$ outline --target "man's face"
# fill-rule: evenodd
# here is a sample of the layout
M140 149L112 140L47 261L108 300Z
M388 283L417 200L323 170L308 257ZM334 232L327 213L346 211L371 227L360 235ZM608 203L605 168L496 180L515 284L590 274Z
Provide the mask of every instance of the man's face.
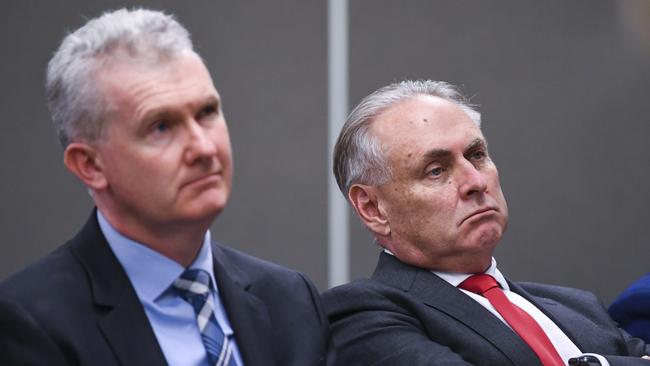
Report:
M140 225L150 228L172 227L178 224L203 222L209 224L225 206L231 189L232 165L230 140L218 93L204 64L194 53L186 52L168 62L154 66L139 62L116 61L104 68L97 78L98 87L108 101L105 138L97 144L98 162L101 166L107 182L106 190L100 193L108 197L107 203L114 216L127 225Z
M379 140L392 171L392 181L377 188L379 210L385 214L391 233L379 240L402 261L421 267L444 271L465 272L477 272L485 270L489 266L493 250L500 239L507 225L507 206L500 186L497 168L489 157L485 140L480 130L467 114L454 104L434 96L419 96L401 102L379 115L373 123L372 131Z

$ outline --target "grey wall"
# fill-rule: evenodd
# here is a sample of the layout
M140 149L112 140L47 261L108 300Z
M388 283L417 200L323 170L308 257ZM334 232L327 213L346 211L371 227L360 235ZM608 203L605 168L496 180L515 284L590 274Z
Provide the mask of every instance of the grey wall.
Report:
M591 289L608 302L627 284L648 270L647 246L650 191L646 186L648 179L650 92L650 35L633 20L644 11L644 1L538 1L534 0L450 1L423 1L354 0L350 1L350 105L381 85L404 78L434 78L456 83L480 105L492 156L500 168L502 183L511 211L510 227L496 254L501 269L513 279L540 281ZM228 208L213 226L213 236L236 248L306 272L324 290L327 276L326 136L327 5L326 1L167 1L141 1L136 4L171 11L187 26L213 74L230 126L235 158L235 188ZM2 82L0 151L2 164L0 228L3 238L0 256L0 279L40 257L73 235L88 215L93 204L81 185L66 172L45 104L42 85L45 64L65 33L104 10L137 3L114 1L4 1L0 24L0 40L6 48L0 66ZM368 276L373 269L378 251L356 218L351 218L351 271L353 278Z

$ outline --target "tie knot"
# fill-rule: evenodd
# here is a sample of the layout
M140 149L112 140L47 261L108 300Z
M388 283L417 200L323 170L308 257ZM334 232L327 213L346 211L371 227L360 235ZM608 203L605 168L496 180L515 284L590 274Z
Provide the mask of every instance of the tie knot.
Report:
M185 300L193 303L192 299L199 298L205 301L211 287L211 281L209 273L207 271L200 269L188 269L179 276L174 282L173 286Z
M496 280L492 276L484 274L479 274L468 277L465 281L458 285L459 288L475 293L483 295L487 291L491 289L500 287Z

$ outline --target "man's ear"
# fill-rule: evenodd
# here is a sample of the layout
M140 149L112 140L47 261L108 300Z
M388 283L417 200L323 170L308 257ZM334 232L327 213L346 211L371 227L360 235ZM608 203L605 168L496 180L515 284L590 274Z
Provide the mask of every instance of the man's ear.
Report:
M78 177L86 186L93 190L100 190L107 187L107 181L103 169L102 163L96 148L88 144L81 142L73 142L68 145L64 152L64 163L68 170Z
M379 236L386 236L390 234L390 225L387 219L379 201L379 193L376 187L359 184L354 184L349 190L348 197L361 220L373 233Z

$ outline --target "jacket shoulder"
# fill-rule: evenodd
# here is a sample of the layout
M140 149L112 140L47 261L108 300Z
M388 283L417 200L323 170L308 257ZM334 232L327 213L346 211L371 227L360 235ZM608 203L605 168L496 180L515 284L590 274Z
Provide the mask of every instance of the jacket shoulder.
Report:
M278 284L293 285L306 282L311 286L312 282L303 274L297 271L277 264L251 255L223 245L219 243L213 243L213 253L214 257L223 256L216 261L222 264L229 273L237 273L248 278L251 282L262 285L274 286Z
M380 311L410 312L415 300L406 292L400 289L389 286L375 280L369 279L360 279L349 283L332 288L323 292L321 296L323 301L323 305L329 316L335 319L339 316L346 316L352 313L371 311L375 310Z
M575 304L585 303L600 302L596 295L591 292L582 289L553 285L529 282L519 282L518 285L530 294L534 296L547 298L566 304L577 303Z
M87 277L83 268L71 252L69 242L44 257L13 274L0 283L0 297L13 299L16 303L28 304L41 302L46 299L60 298L69 295L68 290L79 289L79 282Z

